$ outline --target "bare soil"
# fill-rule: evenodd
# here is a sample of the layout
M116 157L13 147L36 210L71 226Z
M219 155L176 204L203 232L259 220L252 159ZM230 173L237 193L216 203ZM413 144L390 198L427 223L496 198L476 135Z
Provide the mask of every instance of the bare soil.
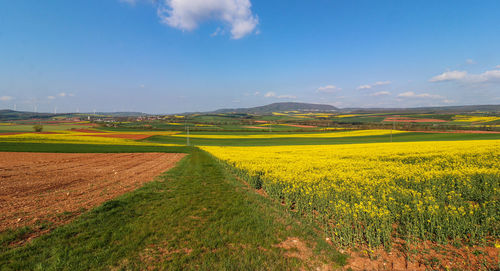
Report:
M244 126L244 128L257 129L266 129L266 127L260 126Z
M427 122L447 122L446 120L436 119L420 119L414 118L396 117L389 117L384 119L384 122L410 122L414 123Z
M117 138L128 139L139 140L147 138L152 136L153 135L141 134L117 134L111 133L109 134L100 134L82 135L85 136L100 137Z
M99 153L95 154L83 153L78 154L68 153L38 153L0 152L0 231L33 225L41 221L48 221L54 224L62 224L67 222L84 210L94 207L125 193L140 187L147 182L152 181L155 177L173 167L185 154L149 153Z
M301 125L287 124L287 126L302 128L317 128L317 126L307 125Z
M409 245L403 240L397 238L394 242L394 248L389 252L381 248L374 249L370 249L366 247L348 250L350 257L347 264L342 268L345 270L444 270L497 270L499 261L498 254L498 249L491 244L485 247L481 246L456 247L450 244L444 245L426 241L421 242L414 245Z
M71 129L71 131L85 133L108 133L106 132L97 130L83 129Z

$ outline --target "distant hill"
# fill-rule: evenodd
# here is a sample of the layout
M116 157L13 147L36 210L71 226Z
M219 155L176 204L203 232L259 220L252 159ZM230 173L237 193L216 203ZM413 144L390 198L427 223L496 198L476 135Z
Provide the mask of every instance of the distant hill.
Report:
M433 113L431 112L442 113L451 112L457 113L464 112L500 112L500 105L466 105L462 106L449 106L427 107L403 108L344 108L340 111L347 112L361 112L366 113L373 112L377 113L386 112L402 112L406 113L411 112L416 112L420 113L424 112Z
M0 110L0 120L11 120L34 119L46 119L58 116L71 117L79 117L88 115L92 115L95 113L62 113L58 114L46 113L42 113L22 111L6 110ZM140 112L96 112L96 116L107 117L128 117L145 116L149 114Z
M102 116L115 117L131 117L144 116L148 115L148 114L140 112L96 112L96 115ZM94 114L92 113L80 113L86 115L90 114Z
M27 112L23 111L5 110L4 110L0 110L0 120L14 120L27 119L36 118L38 119L49 118L57 115L46 113Z
M280 103L274 103L267 105L255 107L247 108L225 109L220 109L211 113L253 113L260 114L276 112L291 111L323 112L336 111L339 109L331 105L319 104L302 103L292 102L282 102Z

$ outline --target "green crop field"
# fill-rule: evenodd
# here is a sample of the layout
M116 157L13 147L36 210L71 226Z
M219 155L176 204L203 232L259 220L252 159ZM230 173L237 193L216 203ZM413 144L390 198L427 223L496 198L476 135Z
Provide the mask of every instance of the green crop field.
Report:
M485 227L475 231L475 237L468 240L446 235L454 231L449 227L437 237L414 234L414 228L391 232L392 226L385 227L383 240L377 234L358 227L350 211L344 209L325 215L324 210L332 210L337 202L325 203L315 196L316 190L309 191L311 198L301 196L308 188L306 176L318 176L319 165L303 169L308 175L295 174L291 179L305 182L304 191L295 194L285 185L278 186L269 182L274 163L278 163L285 158L298 165L321 163L329 165L327 160L301 162L300 156L314 156L313 149L321 155L335 155L330 150L351 147L359 152L372 146L386 146L402 153L392 158L410 168L404 155L423 157L416 159L425 165L426 159L441 159L435 156L427 157L423 154L406 154L412 145L427 142L425 147L467 142L467 146L497 144L500 137L499 133L442 133L381 130L368 130L298 131L281 124L266 130L240 130L244 126L219 125L226 128L215 131L191 131L189 135L190 146L186 146L188 138L186 131L175 129L165 134L166 126L159 125L154 129L140 129L138 123L112 127L96 127L107 136L119 138L103 141L97 134L67 131L63 134L43 135L53 141L34 141L30 135L0 135L0 148L1 152L74 153L138 153L156 152L189 154L176 167L138 189L120 196L99 206L72 213L52 214L56 216L76 217L70 222L61 226L42 220L28 227L11 228L0 233L0 265L2 270L142 270L146 269L191 270L288 270L328 268L350 268L349 261L365 258L376 261L391 261L388 251L392 251L411 266L423 265L427 268L444 268L446 264L468 249L475 249L474 266L492 267L492 259L488 253L498 242L498 236L488 232L498 226L498 210L491 203L498 195L496 188L487 188L492 184L483 184L480 189L489 189L488 199L473 198L467 199L453 194L455 204L465 204L473 201L484 202L488 217L475 216L474 220L461 219L471 225L476 221L488 221ZM263 156L270 161L258 166L258 175L245 170L244 165L224 160L222 154L245 150L249 151L231 160ZM496 165L497 161L491 159L479 165L474 157L461 153L459 158L487 171L486 165ZM370 220L360 210L358 224L383 223L378 220ZM432 250L433 259L427 250L416 244L423 241L432 243L436 250ZM70 129L72 125L59 125L51 127L55 133ZM9 125L10 129L29 132L27 125ZM393 219L406 227L417 222L407 222L395 214ZM147 137L139 140L120 138L126 136L143 134ZM343 227L354 227L352 231L336 229L334 225L341 222ZM349 158L344 150L343 155L335 158L339 164ZM418 221L428 229L440 229L436 225ZM310 186L328 183L326 175ZM46 233L29 241L30 236L41 231ZM78 140L95 138L96 144L91 140L79 144ZM404 143L406 150L398 150L397 146ZM354 193L341 200L357 198ZM220 118L211 116L204 119L213 121ZM260 154L258 148L271 148ZM497 177L488 175L489 180L498 181ZM463 176L455 172L458 183ZM384 163L376 167L384 172ZM338 217L341 221L330 221L331 217ZM74 138L65 144L64 137ZM403 246L391 239L404 241ZM474 176L474 186L480 177ZM486 155L487 150L476 155ZM443 210L448 210L443 200Z

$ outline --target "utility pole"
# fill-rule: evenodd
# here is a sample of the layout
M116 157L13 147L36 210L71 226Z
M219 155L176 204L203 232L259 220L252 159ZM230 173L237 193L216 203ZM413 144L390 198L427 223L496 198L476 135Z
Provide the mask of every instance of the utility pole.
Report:
M189 135L189 126L185 126L187 127L187 146L191 145L190 144Z

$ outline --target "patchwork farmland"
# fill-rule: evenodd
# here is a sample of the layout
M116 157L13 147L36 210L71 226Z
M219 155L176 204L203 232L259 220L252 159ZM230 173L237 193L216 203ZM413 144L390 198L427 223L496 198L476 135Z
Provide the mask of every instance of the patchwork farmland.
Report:
M435 125L448 125L446 121L428 123L407 121L410 117L386 116L375 129L333 124L339 119L360 118L357 114L336 115L285 112L278 114L255 116L252 124L243 118L226 126L225 116L186 115L183 124L167 116L161 119L118 122L112 125L96 120L86 122L42 123L44 132L29 131L27 121L11 121L0 126L0 183L1 187L0 264L7 269L205 269L283 269L362 270L495 269L498 263L500 175L500 133L491 127L481 129L469 123L456 129L437 129ZM496 119L460 115L451 121L499 121ZM395 119L419 126L414 129L396 129ZM325 117L333 122L324 128ZM431 119L449 118L437 115Z

